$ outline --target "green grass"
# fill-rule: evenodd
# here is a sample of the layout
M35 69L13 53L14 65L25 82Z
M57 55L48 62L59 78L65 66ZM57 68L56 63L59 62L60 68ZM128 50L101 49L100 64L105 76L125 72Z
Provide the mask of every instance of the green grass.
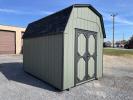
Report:
M129 49L119 49L113 48L115 49L111 48L104 48L103 53L105 55L119 56L133 56L133 50Z

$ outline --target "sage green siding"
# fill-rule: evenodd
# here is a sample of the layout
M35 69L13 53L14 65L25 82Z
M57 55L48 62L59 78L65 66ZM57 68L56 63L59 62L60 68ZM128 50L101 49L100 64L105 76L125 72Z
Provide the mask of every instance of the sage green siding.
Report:
M88 47L89 53L93 54L96 49L97 56L96 60L92 58L88 61L88 65L92 67L88 67L88 74L93 77L94 72L95 60L96 62L97 68L96 77L98 78L102 77L103 69L103 54L102 56L103 48L103 36L100 18L90 9L86 6L82 7L74 6L70 15L69 19L65 28L64 34L51 34L53 35L48 34L48 36L45 36L33 38L33 37L24 39L24 48L23 52L24 58L24 70L45 81L49 83L59 89L64 90L74 86L74 66L75 40L75 28L91 31L97 32L97 36L96 42L95 40L93 36L88 39L89 40ZM77 70L78 68L78 78L82 80L83 79L85 75L85 62L84 59L80 59L77 65L78 65ZM83 36L82 37L82 35L78 37L78 51L81 55L84 53L86 46L86 41L83 34ZM97 48L95 48L95 41L97 46ZM82 67L80 66L84 66L84 67Z
M64 76L63 81L64 83L63 88L66 89L74 86L74 52L75 32L75 28L77 28L92 31L97 32L97 78L103 77L102 76L102 69L103 71L102 64L102 58L103 36L101 25L100 18L91 10L87 7L74 7L72 11L66 27L65 29L64 36L64 74L63 72Z
M62 89L62 77L63 59L62 61L63 53L63 35L61 34L57 35L52 35L40 37L32 38L28 39L24 39L24 70L43 80L47 82L60 89Z

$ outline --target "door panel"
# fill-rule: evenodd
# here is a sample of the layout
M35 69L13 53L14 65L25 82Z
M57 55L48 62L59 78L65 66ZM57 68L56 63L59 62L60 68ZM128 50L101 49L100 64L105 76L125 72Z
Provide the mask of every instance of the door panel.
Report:
M75 29L75 34L76 32L75 37L75 85L82 82L92 79L95 79L96 75L96 32L88 31L87 30Z
M94 57L90 57L90 59L88 61L88 73L89 77L93 77L95 72L95 62L93 58Z
M86 39L84 35L82 34L81 33L78 37L78 53L82 56L83 56L86 50Z
M91 54L89 55L93 55L95 52L95 40L93 35L91 35L89 36L88 45L88 52Z
M5 31L0 30L0 54L14 54L15 52L15 32Z
M85 76L85 62L83 58L81 58L80 60L79 58L77 69L78 73L77 77L78 75L78 80L83 80Z

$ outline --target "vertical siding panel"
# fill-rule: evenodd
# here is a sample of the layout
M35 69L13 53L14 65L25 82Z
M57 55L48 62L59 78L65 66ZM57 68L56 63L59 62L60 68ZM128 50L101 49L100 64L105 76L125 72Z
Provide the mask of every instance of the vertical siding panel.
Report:
M69 28L68 33L69 31L68 35L69 33L68 38L68 49L69 47L68 52L68 58L70 58L71 60L68 59L67 61L67 65L70 67L67 67L67 73L68 77L67 75L67 80L69 80L71 76L72 79L73 77L73 71L72 73L73 69L72 70L73 62L73 55L72 57L73 53L71 52L74 52L70 50L73 50L73 36L72 32L73 28L73 21L72 19L69 23ZM71 82L71 81L68 81L67 83L70 87L72 83ZM73 13L71 13L71 17L73 18ZM69 74L70 73L72 74Z
M64 83L63 81L64 85L64 89L67 85L68 80L67 76L68 77L67 75L68 71L68 65L69 67L68 61L67 57L68 59L68 51L67 53L68 49L68 41L67 43L68 37L68 33L65 33L64 36Z
M81 28L81 23L79 19L80 17L81 19L81 15L80 8L77 8L77 14L78 18L77 23L77 28Z
M84 14L86 20L88 20L88 15L89 17L88 12L88 8L84 8L84 12L85 16ZM88 27L88 23L89 22L85 21L85 28L87 31Z
M58 34L60 35L53 35L41 37L29 39L24 39L24 67L25 71L26 71L45 81L60 89L62 89L62 66L62 52L63 44L62 34Z
M87 29L85 27L85 21L86 23L85 19L86 20L85 15L85 9L83 7L81 11L82 11L82 18L85 20L81 21L83 22L82 27L83 25L83 29Z
M98 68L97 72L97 76L98 78L102 77L103 71L103 63L102 58L103 60L102 56L103 57L102 53L103 47L103 35L101 30L101 26L100 19L98 16L97 21L97 23L100 29L98 31L98 40L96 41L99 41L97 45L98 46L97 53L98 51L97 60Z
M82 8L78 9L80 10L80 15L82 19L84 19L84 9ZM80 25L81 29L84 29L84 21L85 20L81 20L81 24Z
M68 20L67 26L65 30L64 39L64 89L70 88L70 87L74 86L74 41L75 37L73 36L76 36L72 33L74 33L74 27L75 29L74 25L76 21L75 19L77 16L77 9L73 9L71 14L70 17L69 22Z

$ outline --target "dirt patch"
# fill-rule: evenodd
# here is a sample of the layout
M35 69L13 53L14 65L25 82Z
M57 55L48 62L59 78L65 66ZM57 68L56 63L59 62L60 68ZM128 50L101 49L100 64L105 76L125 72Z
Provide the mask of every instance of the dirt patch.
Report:
M123 69L121 68L133 70L133 57L128 57L130 58L126 57L114 56L110 56L104 55L103 62L104 60L104 67L107 68L105 67L112 68L118 68Z

